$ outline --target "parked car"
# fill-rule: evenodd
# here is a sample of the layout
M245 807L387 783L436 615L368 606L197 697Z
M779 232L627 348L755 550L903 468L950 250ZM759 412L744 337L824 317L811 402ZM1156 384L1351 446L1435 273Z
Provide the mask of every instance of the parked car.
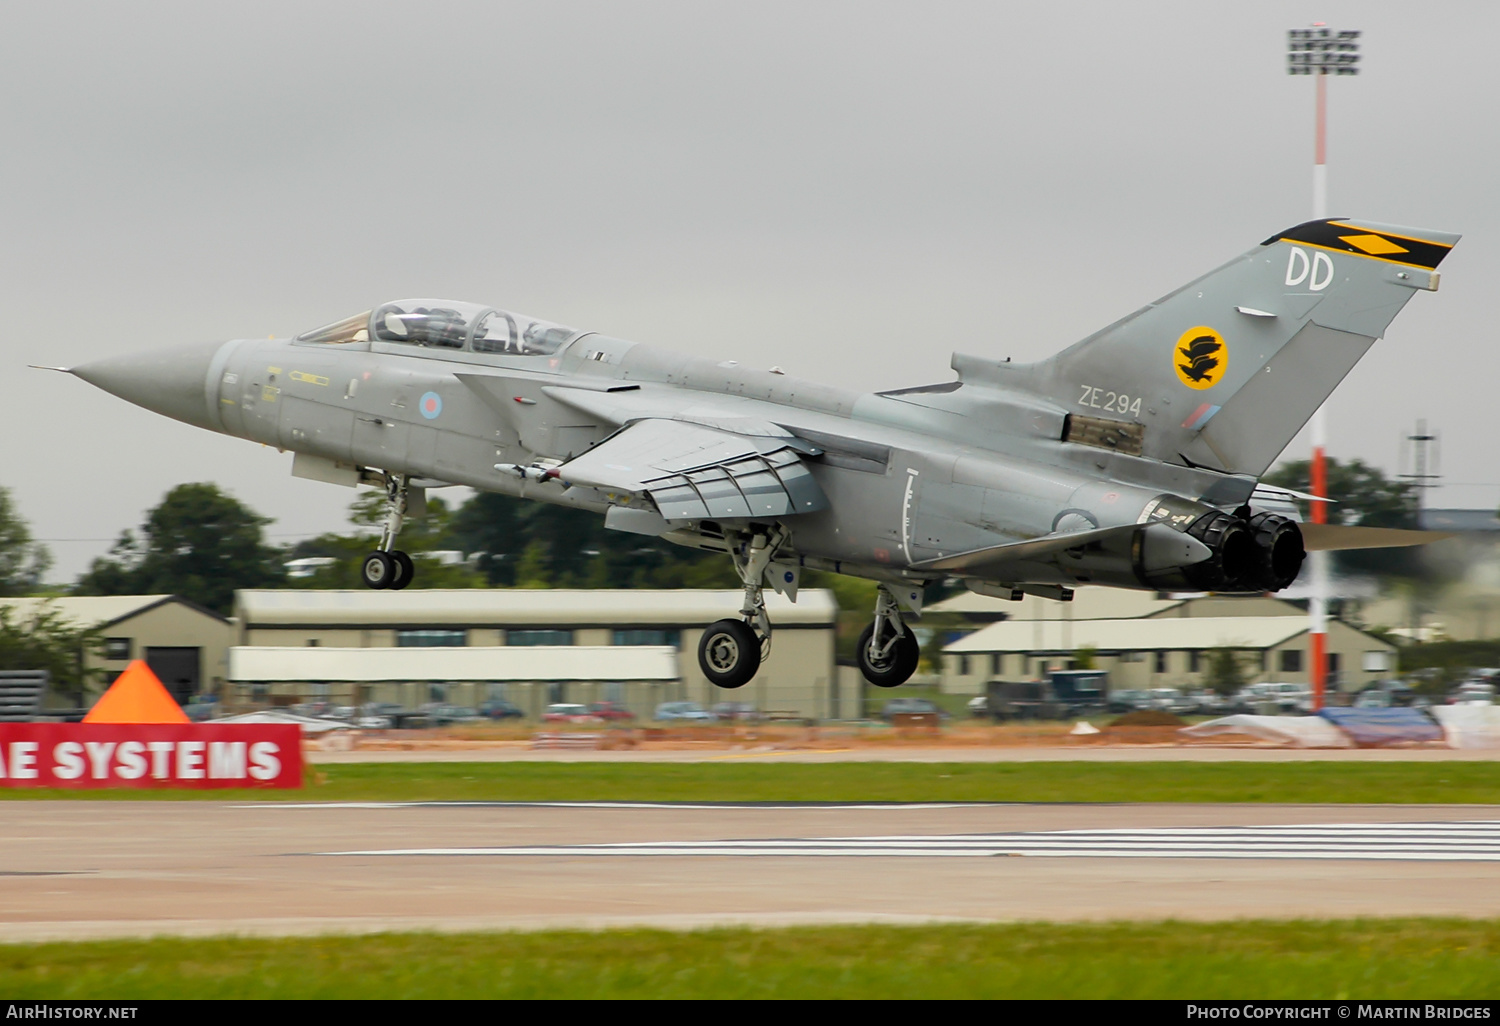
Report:
M403 729L425 727L429 722L425 713L417 710L410 710L398 703L378 702L369 702L359 707L358 714L355 720L355 725L368 729L385 729L392 728Z
M969 700L966 704L966 710L969 715L976 718L982 718L990 716L988 696L980 695Z
M754 722L761 720L761 715L757 709L749 703L741 702L722 702L714 705L711 711L716 718L721 721L729 721Z
M1306 714L1313 712L1313 696L1311 688L1303 684L1291 683L1277 683L1272 685L1272 693L1283 712L1290 714Z
M188 702L183 708L190 721L195 722L204 722L215 718L219 713L219 703L216 696L206 695L194 695L189 698Z
M1265 694L1263 684L1250 684L1239 689L1232 697L1232 708L1235 713L1248 713L1253 714L1260 712L1260 705L1268 700Z
M319 718L336 721L358 729L380 730L389 729L397 724L393 717L371 712L368 705L358 707L352 706L329 706Z
M1122 689L1109 692L1106 703L1106 711L1112 713L1126 713L1150 707L1150 695L1146 690L1132 689Z
M1276 714L1294 714L1312 712L1312 692L1306 685L1293 682L1260 682L1243 687L1235 696L1236 711L1259 714L1264 706L1270 705Z
M636 718L635 714L622 705L612 702L598 702L591 704L588 708L590 715L607 722L633 722Z
M547 707L542 717L542 722L553 723L596 724L602 722L600 718L592 714L586 705L570 703L554 703Z
M1046 679L1019 680L991 680L986 682L984 712L996 722L1037 719L1052 720L1092 716L1104 711L1108 703L1108 680L1105 671L1059 671L1048 671Z
M1417 696L1411 686L1399 680L1377 680L1362 688L1354 697L1352 705L1359 708L1387 708L1410 705Z
M1453 691L1447 700L1449 704L1494 704L1496 693L1495 685L1480 681L1471 680L1463 683Z
M1049 670L1046 675L1050 700L1060 704L1067 715L1074 716L1094 715L1103 710L1107 702L1108 684L1108 673L1101 670Z
M524 717L524 713L520 708L505 700L499 699L492 699L481 703L476 710L479 715L492 720L517 719Z
M1226 698L1209 689L1199 689L1186 693L1183 697L1191 706L1189 713L1197 715L1219 716L1229 711L1229 703Z
M1195 703L1185 697L1179 689L1167 687L1149 689L1147 693L1148 698L1146 708L1179 716L1195 711Z
M476 708L451 705L444 703L429 703L420 707L418 711L424 716L430 726L445 726L463 723L479 722L481 718Z
M713 713L707 711L695 702L678 701L662 703L657 706L653 718L658 721L667 722L702 723L712 723L718 721Z
M886 702L880 714L881 719L889 721L896 715L909 714L935 714L941 718L948 718L948 714L930 700L915 698L896 698Z

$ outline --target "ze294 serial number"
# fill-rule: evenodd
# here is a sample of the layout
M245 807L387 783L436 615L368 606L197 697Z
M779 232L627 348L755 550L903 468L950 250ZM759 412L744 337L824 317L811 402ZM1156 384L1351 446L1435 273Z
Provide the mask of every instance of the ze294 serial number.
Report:
M1140 396L1132 397L1126 394L1093 386L1083 385L1081 395L1078 401L1081 406L1138 417L1142 400Z

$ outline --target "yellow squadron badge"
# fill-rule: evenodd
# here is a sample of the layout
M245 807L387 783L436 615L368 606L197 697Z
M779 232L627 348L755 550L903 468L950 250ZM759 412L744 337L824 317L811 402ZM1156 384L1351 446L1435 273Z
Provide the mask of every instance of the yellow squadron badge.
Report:
M1221 380L1227 367L1228 350L1222 335L1210 327L1198 326L1188 330L1179 338L1173 355L1175 372L1184 385L1195 390L1211 388Z

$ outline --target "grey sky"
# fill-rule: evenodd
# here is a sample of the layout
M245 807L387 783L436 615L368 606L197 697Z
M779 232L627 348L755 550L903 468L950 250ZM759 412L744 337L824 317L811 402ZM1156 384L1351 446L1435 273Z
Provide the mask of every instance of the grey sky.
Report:
M1330 452L1397 469L1398 439L1422 416L1442 433L1446 477L1438 505L1500 505L1500 447L1492 441L1497 374L1491 294L1500 263L1496 178L1500 7L1476 2L1419 7L1406 3L694 3L11 3L0 16L0 291L7 314L0 363L10 400L1 414L0 476L41 538L56 539L57 577L70 579L177 482L212 479L269 517L279 537L341 528L350 491L289 478L290 455L167 421L66 377L24 369L200 340L292 334L395 297L425 295L481 301L624 337L866 389L948 379L951 350L1031 360L1053 352L1309 215L1313 83L1284 74L1284 30L1316 19L1364 30L1365 73L1331 83L1330 212L1464 233L1437 295L1419 295L1329 402Z

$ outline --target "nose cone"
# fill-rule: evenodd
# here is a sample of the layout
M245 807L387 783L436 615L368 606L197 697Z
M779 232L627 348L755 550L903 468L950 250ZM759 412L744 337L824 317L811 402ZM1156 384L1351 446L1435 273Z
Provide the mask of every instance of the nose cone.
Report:
M160 414L200 427L218 431L223 430L217 409L218 377L224 361L217 358L231 343L212 342L135 355L110 357L71 368L74 375L122 399Z

